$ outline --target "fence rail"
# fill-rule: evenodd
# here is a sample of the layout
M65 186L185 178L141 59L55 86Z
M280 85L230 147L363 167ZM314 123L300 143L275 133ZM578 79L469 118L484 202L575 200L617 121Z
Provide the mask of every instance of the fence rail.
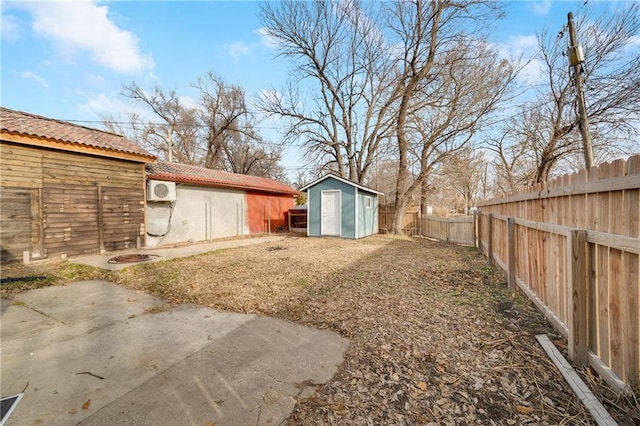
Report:
M568 341L569 356L579 365L589 363L613 388L622 389L629 385L640 386L640 277L638 268L640 255L640 155L609 163L518 192L509 196L480 203L477 225L478 247L493 261L506 271L510 288L520 287Z
M407 212L403 219L403 233L407 235L415 236L419 235L453 243L462 244L474 245L476 240L475 233L474 216L457 216L445 218L440 218L432 216L428 216L420 217L417 212ZM387 233L392 229L393 206L380 206L379 211L379 233Z
M422 235L428 237L460 244L474 245L475 239L475 235L474 216L460 216L456 217L443 218L429 217L422 218Z

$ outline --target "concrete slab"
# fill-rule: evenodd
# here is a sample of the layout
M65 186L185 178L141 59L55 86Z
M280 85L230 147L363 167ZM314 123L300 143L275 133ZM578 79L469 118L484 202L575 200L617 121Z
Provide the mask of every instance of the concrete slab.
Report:
M128 254L147 254L159 256L143 263L153 263L175 258L192 256L217 250L240 247L258 244L273 243L283 240L286 237L275 235L270 236L247 238L232 240L226 240L192 244L178 247L164 248L152 248L136 250L135 249L99 255L83 256L75 257L69 260L75 263L84 264L108 270L121 270L137 263L116 264L118 263L108 263L109 259L119 255Z
M287 417L300 394L309 385L326 382L335 371L349 342L331 332L315 330L275 319L228 313L187 305L180 305L167 309L160 299L102 281L89 281L62 287L52 287L24 292L14 303L2 300L2 331L0 387L3 395L18 393L28 384L24 397L8 421L7 425L32 424L174 424L274 424Z
M347 341L330 332L314 330L280 320L258 317L247 322L232 332L158 375L87 418L80 424L103 425L157 425L162 424L269 425L279 424L289 415L301 393L314 384L324 383L332 377L342 359L342 354L347 345Z

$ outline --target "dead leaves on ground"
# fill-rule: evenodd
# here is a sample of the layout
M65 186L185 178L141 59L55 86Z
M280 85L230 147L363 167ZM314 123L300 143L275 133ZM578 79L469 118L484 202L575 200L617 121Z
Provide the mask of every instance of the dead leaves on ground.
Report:
M357 241L329 238L288 238L278 244L278 251L267 245L258 245L133 268L114 274L113 278L130 287L163 297L172 303L195 303L220 309L273 316L320 328L333 330L351 340L343 362L333 379L321 387L310 397L299 401L289 419L288 424L452 424L592 424L591 418L535 341L534 334L542 332L555 335L544 319L525 299L508 293L501 273L486 266L486 260L473 249L424 240L378 235Z

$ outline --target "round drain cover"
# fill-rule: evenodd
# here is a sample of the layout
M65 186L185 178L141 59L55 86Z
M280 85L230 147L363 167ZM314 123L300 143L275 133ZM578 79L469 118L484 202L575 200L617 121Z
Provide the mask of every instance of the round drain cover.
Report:
M132 263L148 261L161 256L157 255L143 254L130 254L128 255L121 255L113 257L108 260L108 263L112 264L121 263Z

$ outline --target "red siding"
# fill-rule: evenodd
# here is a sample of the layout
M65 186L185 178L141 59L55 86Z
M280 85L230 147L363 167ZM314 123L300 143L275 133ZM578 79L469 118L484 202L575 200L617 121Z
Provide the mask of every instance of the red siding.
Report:
M253 192L247 192L246 198L247 202L247 218L250 234L261 233L269 232L269 218L270 220L270 228L271 232L277 231L277 227L286 226L285 213L294 206L294 199L292 195L269 194Z

